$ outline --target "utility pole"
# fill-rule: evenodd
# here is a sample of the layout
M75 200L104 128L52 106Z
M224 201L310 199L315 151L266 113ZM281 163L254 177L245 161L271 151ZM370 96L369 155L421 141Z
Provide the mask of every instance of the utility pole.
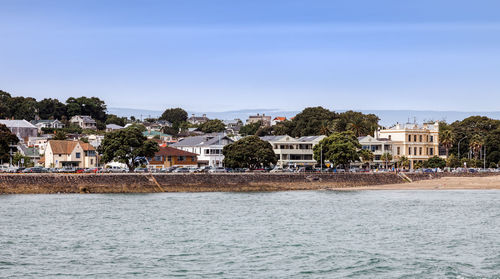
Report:
M460 142L468 137L466 135L465 137L460 140L459 139L458 146L458 158L460 161Z
M323 160L323 156L322 145L321 143L320 148L321 148L320 153L320 172L322 173Z

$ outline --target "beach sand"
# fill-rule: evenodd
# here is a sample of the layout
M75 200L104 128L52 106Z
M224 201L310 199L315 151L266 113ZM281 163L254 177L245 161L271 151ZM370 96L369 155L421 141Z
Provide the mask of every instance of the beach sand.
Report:
M330 190L340 190L344 191L363 190L450 190L465 189L488 190L500 189L500 176L489 176L487 177L445 177L437 179L417 181L416 182L408 183L384 185L368 186L337 188L330 188Z

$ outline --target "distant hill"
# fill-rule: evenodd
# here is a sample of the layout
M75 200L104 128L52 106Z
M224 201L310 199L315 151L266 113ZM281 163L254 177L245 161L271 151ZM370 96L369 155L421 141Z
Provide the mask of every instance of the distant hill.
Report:
M412 110L355 110L365 113L371 113L375 114L381 119L380 124L386 126L392 125L396 123L416 122L419 123L426 121L439 121L443 120L449 123L467 118L467 117L476 115L485 116L495 119L500 119L500 111L480 112L448 111L434 111ZM217 112L188 112L189 115L193 114L200 115L205 114L210 118L216 118L226 120L234 119L238 118L245 121L249 115L262 114L271 115L273 118L277 116L283 116L289 118L294 116L300 111L285 111L274 109L247 109L240 110ZM129 117L133 115L137 118L159 117L163 111L122 108L108 108L108 113ZM335 110L338 112L343 112L347 110Z

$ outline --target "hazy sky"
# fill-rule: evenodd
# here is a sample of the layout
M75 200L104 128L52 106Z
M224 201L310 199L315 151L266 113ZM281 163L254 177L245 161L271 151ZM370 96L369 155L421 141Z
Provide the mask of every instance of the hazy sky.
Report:
M70 96L97 96L105 100L109 107L156 109L177 106L196 111L216 111L261 108L299 110L306 106L320 105L333 109L415 109L438 110L500 110L500 1L462 0L344 0L287 0L146 0L138 1L74 0L48 1L0 0L0 89L16 95L32 96L37 98L56 97L63 101Z

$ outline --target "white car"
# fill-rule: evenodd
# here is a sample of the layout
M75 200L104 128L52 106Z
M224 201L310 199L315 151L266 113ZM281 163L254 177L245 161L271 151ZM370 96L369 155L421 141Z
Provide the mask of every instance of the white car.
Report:
M225 168L221 167L216 167L218 168L213 168L209 170L209 173L227 173L227 170Z

